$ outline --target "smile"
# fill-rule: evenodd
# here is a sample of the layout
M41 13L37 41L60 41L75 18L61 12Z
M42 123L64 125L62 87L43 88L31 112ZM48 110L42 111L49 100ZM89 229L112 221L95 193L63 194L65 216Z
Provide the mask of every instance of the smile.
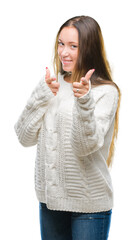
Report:
M64 65L69 64L73 61L71 60L62 60L62 64Z

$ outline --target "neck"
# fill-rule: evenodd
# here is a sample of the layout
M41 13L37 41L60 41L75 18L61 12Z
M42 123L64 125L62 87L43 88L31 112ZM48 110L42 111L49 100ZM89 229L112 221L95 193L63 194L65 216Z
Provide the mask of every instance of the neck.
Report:
M71 83L72 82L71 79L71 74L73 73L67 73L66 75L65 73L64 79L65 81Z

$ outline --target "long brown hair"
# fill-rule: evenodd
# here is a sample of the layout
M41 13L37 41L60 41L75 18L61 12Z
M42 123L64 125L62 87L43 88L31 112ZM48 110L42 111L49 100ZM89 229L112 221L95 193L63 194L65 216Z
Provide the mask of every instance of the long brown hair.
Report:
M70 19L65 22L60 28L57 35L55 44L54 67L55 72L58 79L58 74L59 72L64 75L68 74L63 69L58 54L58 41L59 35L61 31L64 27L74 27L77 29L79 37L79 52L77 61L75 67L74 71L73 71L71 76L72 82L77 81L79 82L81 78L82 77L91 69L95 69L95 71L91 78L91 83L93 88L102 84L109 84L113 85L117 88L119 95L119 97L117 109L115 116L114 130L112 140L108 157L107 162L108 166L112 165L112 161L114 152L114 143L118 133L118 127L119 113L121 94L119 87L113 82L111 74L111 69L108 61L107 60L104 44L104 42L100 26L99 25L94 19L88 16L78 16Z

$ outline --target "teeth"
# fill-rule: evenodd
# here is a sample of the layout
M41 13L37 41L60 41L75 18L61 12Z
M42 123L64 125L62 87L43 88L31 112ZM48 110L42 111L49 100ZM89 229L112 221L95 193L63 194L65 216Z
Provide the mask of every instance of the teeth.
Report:
M72 61L70 60L64 60L61 62L66 63L68 63Z

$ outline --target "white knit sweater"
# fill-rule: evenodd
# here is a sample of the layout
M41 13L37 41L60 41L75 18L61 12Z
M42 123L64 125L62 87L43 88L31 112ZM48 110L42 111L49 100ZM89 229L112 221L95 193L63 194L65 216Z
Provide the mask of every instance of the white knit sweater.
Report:
M21 144L26 147L37 144L37 153L35 165L35 188L38 200L47 204L48 209L57 210L79 212L98 212L110 210L113 206L113 192L111 180L108 168L106 162L113 133L115 112L116 112L118 99L118 91L113 85L103 85L93 88L84 96L80 98L74 97L71 84L64 81L63 76L59 74L60 90L55 97L45 82L44 77L33 92L24 110L15 126L16 133Z

